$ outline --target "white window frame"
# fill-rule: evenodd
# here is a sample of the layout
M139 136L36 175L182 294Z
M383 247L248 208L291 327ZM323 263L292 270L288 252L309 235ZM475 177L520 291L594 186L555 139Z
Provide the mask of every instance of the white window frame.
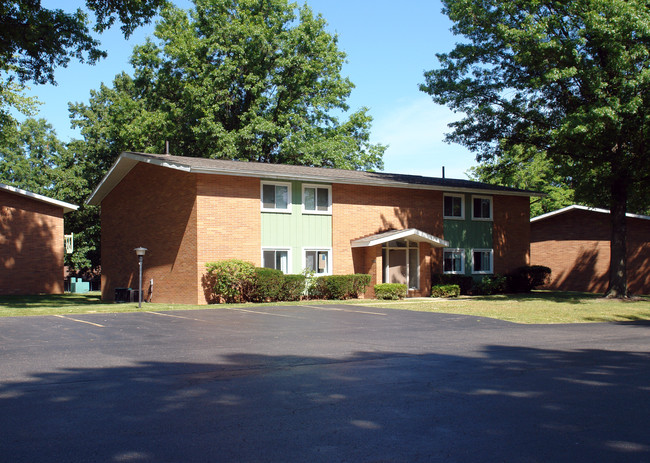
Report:
M471 250L471 264L472 274L494 274L494 253L493 249L481 248L476 248ZM490 258L490 266L489 270L484 270L476 271L474 268L474 252L489 252Z
M477 195L472 195L471 206L471 219L475 221L493 221L493 196ZM475 217L474 204L474 199L488 199L490 202L489 212L490 216L488 218L480 217Z
M302 184L302 193L301 197L302 203L302 213L305 214L328 215L332 214L332 185L314 184ZM325 211L313 210L309 210L305 208L305 190L306 188L322 189L326 189L328 192L328 209ZM317 191L315 199L317 205Z
M445 248L443 251L443 274L465 274L465 266L466 254L465 249L461 248ZM444 254L446 253L460 254L461 258L461 269L458 271L445 271L444 266L444 260L445 262Z
M443 219L465 220L465 195L461 194L444 193L443 196ZM444 202L446 197L456 198L460 198L461 202L461 216L451 216L445 215L445 211Z
M306 253L309 251L324 252L328 252L328 267L325 273L315 273L315 277L316 276L332 275L333 262L332 249L331 247L302 247L302 266L305 271L307 269L306 264Z
M287 213L291 214L292 210L292 185L290 182L286 182L266 181L264 180L260 182L260 206L262 212ZM287 187L288 191L287 204L287 209L273 208L265 208L264 203L263 190L265 185L282 186Z
M290 247L274 246L266 246L261 248L261 266L264 267L264 251L287 251L287 270L284 274L288 274L292 273L292 252Z

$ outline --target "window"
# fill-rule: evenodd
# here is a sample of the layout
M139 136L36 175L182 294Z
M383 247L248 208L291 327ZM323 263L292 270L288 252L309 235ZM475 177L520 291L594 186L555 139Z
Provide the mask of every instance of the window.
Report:
M313 272L316 274L331 274L331 270L330 249L304 249L304 266L306 270Z
M477 220L492 220L492 197L474 196L472 198L472 219Z
M309 185L303 183L303 212L317 214L331 214L331 186Z
M464 219L464 195L457 195L445 194L443 198L443 214L444 218Z
M472 273L476 273L489 274L493 273L493 249L474 249L472 252Z
M261 205L263 211L278 212L290 212L291 198L291 184L287 183L278 183L262 182L261 187Z
M289 249L269 249L267 248L262 250L262 267L280 270L287 275L289 272Z
M464 274L465 270L464 269L465 253L463 249L445 249L443 253L443 273L460 274Z

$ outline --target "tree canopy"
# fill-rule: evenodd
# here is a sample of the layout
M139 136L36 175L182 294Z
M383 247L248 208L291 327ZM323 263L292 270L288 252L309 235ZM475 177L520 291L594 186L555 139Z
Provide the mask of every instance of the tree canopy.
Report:
M644 0L444 0L444 11L454 23L452 31L465 38L451 52L437 55L441 67L426 73L422 90L430 94L434 100L466 115L453 125L448 139L460 143L477 152L477 160L491 162L506 155L525 161L541 155L548 159L575 190L575 199L597 206L609 206L612 218L612 260L608 295L627 296L626 273L625 215L631 200L648 203L650 188L650 168L647 139L650 132L650 9Z
M346 55L338 49L337 38L325 30L326 22L320 15L314 15L307 5L299 7L284 0L196 0L194 9L188 12L172 7L165 8L155 30L155 38L135 48L132 58L134 76L123 73L115 77L111 87L103 86L92 94L88 104L71 105L73 121L80 128L89 149L97 158L94 164L104 171L122 150L163 152L167 140L174 154L190 156L356 169L381 168L384 146L369 143L370 118L365 107L346 116L349 109L346 101L354 85L340 74Z

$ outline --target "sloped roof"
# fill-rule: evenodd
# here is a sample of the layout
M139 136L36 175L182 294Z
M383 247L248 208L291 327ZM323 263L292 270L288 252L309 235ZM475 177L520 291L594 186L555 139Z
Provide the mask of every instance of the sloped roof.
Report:
M354 240L351 243L351 247L367 247L385 243L395 240L408 238L410 241L425 242L430 244L435 247L448 247L450 242L429 234L417 229L411 228L412 229L397 230L393 230Z
M463 192L494 193L522 196L541 196L541 193L466 180L377 172L369 172L339 169L225 160L128 152L123 152L87 201L88 204L99 205L102 200L139 161L165 167L195 173L233 175L274 179L320 181L320 182L428 189Z
M14 187L1 183L0 184L0 189L7 191L14 194L26 197L42 202L61 207L65 213L71 212L77 210L79 206L69 203L51 198Z
M530 219L531 224L532 223L544 220L548 218L576 210L593 212L603 214L610 214L609 210L578 205L571 205L558 210L547 213ZM628 213L627 212L626 217L631 218L635 218L645 220L650 220L650 216L640 215Z

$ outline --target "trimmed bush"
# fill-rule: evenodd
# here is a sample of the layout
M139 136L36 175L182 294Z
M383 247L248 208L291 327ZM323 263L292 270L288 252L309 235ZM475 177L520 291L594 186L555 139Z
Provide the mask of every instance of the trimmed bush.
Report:
M458 297L460 294L460 285L434 285L431 290L431 297L444 297L448 298L453 297Z
M288 274L283 276L284 278L284 283L281 290L280 295L280 300L287 301L293 301L301 299L305 292L306 276L301 274Z
M281 295L285 281L285 276L280 270L265 268L255 268L253 282L250 293L246 297L249 301L258 302L267 302L280 300Z
M458 285L460 289L460 294L465 295L469 295L472 291L474 284L474 280L472 276L455 274L432 274L432 286L445 285Z
M311 279L309 287L309 296L313 298L332 299L339 300L353 298L357 298L361 293L365 291L371 280L370 275L362 274L352 274L348 275L336 275L322 276Z
M493 275L489 276L485 276L481 281L476 284L474 288L473 293L482 295L486 295L501 294L505 293L507 288L507 280L505 276L499 275Z
M507 275L508 282L508 291L516 293L527 292L531 292L534 288L548 283L551 273L551 269L545 266L536 265L532 266L523 266L516 269Z
M390 300L394 300L401 299L406 297L407 291L407 287L405 284L391 283L381 283L374 286L375 295L377 299Z
M251 263L235 259L216 262L206 263L207 278L212 286L215 296L210 298L210 302L243 302L254 282L254 265Z

